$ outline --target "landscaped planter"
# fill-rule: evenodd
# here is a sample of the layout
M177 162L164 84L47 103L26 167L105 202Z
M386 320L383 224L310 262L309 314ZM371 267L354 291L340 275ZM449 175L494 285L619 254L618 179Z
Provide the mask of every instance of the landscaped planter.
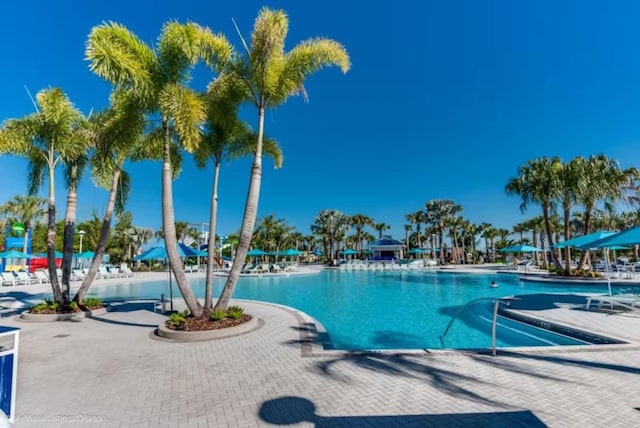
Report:
M100 308L98 309L66 313L44 314L31 313L27 311L21 313L20 318L25 321L34 322L43 322L64 321L83 318L103 315L107 313L107 308Z
M166 327L164 323L159 326L157 331L159 336L168 339L184 342L191 342L213 340L234 336L250 332L252 330L258 326L258 321L256 317L252 317L249 321L236 326L219 329L195 331L190 331L176 330Z

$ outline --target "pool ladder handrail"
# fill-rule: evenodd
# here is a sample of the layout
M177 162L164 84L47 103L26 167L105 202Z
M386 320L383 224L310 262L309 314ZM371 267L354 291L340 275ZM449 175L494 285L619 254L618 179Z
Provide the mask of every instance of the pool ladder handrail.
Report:
M443 339L445 338L449 331L453 323L457 318L460 313L468 306L472 304L480 301L489 300L493 302L494 306L493 310L492 331L492 355L495 356L496 354L496 336L497 316L499 304L503 304L509 306L511 300L518 299L514 297L492 298L494 297L481 297L468 302L457 310L452 317L443 334L439 338L443 347L444 347Z

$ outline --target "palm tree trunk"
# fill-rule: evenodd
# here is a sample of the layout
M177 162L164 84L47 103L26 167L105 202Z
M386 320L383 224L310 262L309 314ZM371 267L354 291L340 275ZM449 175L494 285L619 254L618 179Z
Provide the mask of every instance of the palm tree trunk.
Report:
M73 258L73 252L75 229L75 224L77 205L77 190L75 185L71 185L68 192L64 230L63 249L62 272L62 282L61 289L63 300L66 305L70 300L70 286L71 270Z
M260 105L258 111L258 138L251 173L240 236L240 241L236 253L236 257L231 271L228 277L223 290L215 306L216 309L225 309L228 305L235 288L251 242L255 225L259 200L262 170L262 158L265 110L263 105Z
M548 242L553 263L557 270L561 271L563 268L558 259L558 257L553 246L554 241L553 239L553 235L551 231L550 221L548 212L547 207L543 207L543 216L544 226L547 237Z
M439 258L440 256L440 264L444 266L445 260L445 256L443 248L443 239L444 231L442 225L439 229L439 239L440 253Z
M570 207L565 207L564 212L564 239L566 240L570 239L569 232L570 234ZM565 276L569 276L571 272L571 253L570 246L566 246L564 249L565 257Z
M49 168L49 190L48 213L47 249L48 270L53 293L53 297L56 302L62 305L64 303L62 294L59 285L56 268L55 259L55 240L56 236L55 223L55 214L56 216L55 204L54 167L50 163Z
M88 271L82 283L73 300L80 305L83 305L83 300L88 290L92 284L102 262L103 255L105 254L107 245L116 198L121 172L119 168L114 172L106 210L103 219L99 238L93 259Z
M204 309L204 315L208 317L211 313L212 307L213 278L213 269L215 261L215 238L217 218L218 194L218 184L220 167L220 163L217 159L215 162L212 195L211 199L210 224L209 223L210 228L208 240L208 249L206 275Z
M162 179L162 202L163 226L165 245L169 262L170 268L173 272L176 282L184 300L191 314L195 317L201 316L203 309L200 303L195 297L186 277L178 251L172 192L172 172L170 151L171 147L168 122L165 117L162 122L164 137Z
M590 233L591 213L591 207L585 206L585 215L584 220L583 235L586 235ZM578 264L577 269L579 271L583 269L586 263L589 258L589 249L583 251Z

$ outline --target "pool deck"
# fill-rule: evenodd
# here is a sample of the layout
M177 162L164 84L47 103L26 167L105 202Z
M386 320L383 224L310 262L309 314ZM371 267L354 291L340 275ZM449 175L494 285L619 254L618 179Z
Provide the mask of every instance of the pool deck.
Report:
M534 316L617 333L636 343L630 345L503 352L496 356L466 352L309 352L318 349L319 336L311 320L293 309L256 302L238 301L261 322L257 331L211 342L177 343L157 338L152 332L166 317L151 311L151 306L132 302L102 316L78 321L38 324L22 322L14 317L1 319L1 324L21 327L17 412L19 416L15 426L188 427L318 426L345 427L469 426L592 427L640 426L640 318L580 310L570 302L541 298L519 302L518 311Z

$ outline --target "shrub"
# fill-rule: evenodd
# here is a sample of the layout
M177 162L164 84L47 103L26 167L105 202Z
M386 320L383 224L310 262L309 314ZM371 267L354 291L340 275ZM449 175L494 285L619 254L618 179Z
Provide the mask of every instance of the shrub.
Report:
M227 315L225 311L219 309L215 309L211 314L210 319L213 321L218 321L224 319L226 316Z
M167 320L167 325L176 329L183 329L186 322L186 319L189 315L188 309L184 311L174 313L170 315L168 321Z
M34 313L38 313L48 309L49 307L49 305L45 302L37 304L30 310Z
M102 304L101 299L92 297L86 297L83 302L86 307L88 307L93 308L102 306Z
M244 308L237 306L232 306L227 309L227 315L231 318L235 320L239 319L243 316L244 312Z
M68 307L74 311L76 311L78 309L78 305L75 301L71 301L73 302L70 302L68 306L70 306Z

